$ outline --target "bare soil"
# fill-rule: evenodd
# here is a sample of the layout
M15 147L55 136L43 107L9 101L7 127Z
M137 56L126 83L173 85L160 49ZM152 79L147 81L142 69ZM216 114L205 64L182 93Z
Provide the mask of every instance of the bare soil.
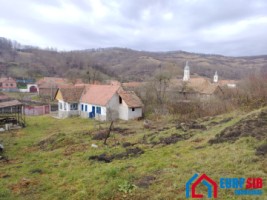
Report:
M259 140L262 140L266 139L267 135L267 110L264 110L257 114L253 114L240 121L236 124L232 126L226 128L218 134L213 139L209 140L209 144L214 144L226 142L234 142L240 138L241 137L253 137Z

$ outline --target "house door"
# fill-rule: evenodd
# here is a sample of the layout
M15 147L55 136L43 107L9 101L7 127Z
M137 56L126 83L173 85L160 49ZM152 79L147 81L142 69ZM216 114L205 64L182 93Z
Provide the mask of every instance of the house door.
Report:
M31 86L30 89L30 93L36 93L37 92L37 88L35 86Z
M95 116L95 106L92 106L92 112L89 113L89 118L94 118Z

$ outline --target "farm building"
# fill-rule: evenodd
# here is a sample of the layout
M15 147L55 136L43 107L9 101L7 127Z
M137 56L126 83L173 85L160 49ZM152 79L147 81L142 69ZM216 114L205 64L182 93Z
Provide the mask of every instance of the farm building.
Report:
M2 77L4 78L0 78L0 90L3 91L17 91L17 85L16 80L10 77Z
M9 98L5 95L1 93L0 94L0 128L8 130L12 128L23 127L25 126L25 121L24 108L22 103L17 100L13 100Z
M59 88L56 93L55 98L58 102L59 110L59 118L63 118L75 115L80 116L84 118L94 118L98 120L105 120L120 119L127 120L134 119L138 118L142 116L142 109L143 105L141 101L134 92L129 92L123 91L119 85L98 85L88 84L83 87L79 87Z

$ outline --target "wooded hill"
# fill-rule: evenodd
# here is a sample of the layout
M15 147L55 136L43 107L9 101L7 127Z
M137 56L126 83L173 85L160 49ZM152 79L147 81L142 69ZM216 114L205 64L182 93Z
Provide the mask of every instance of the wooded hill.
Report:
M257 72L261 73L267 71L267 55L244 57L230 57L219 55L212 55L191 53L182 51L160 52L153 52L139 51L123 48L110 48L92 49L76 51L61 52L54 49L41 49L37 47L19 45L19 43L8 40L4 38L0 38L0 68L2 76L29 77L54 76L73 77L87 78L85 77L93 74L99 79L115 78L122 81L139 81L148 80L158 69L169 71L171 75L177 77L182 76L184 66L186 61L189 61L191 73L211 78L217 70L220 78L229 79L240 79L253 72Z

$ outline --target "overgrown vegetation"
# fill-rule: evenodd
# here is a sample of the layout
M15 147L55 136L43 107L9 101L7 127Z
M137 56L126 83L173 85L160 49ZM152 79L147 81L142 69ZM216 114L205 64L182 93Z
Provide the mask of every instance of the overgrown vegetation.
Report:
M185 124L175 118L163 117L157 121L150 121L151 126L144 128L142 121L132 121L128 122L120 121L116 122L112 133L105 146L103 142L104 138L96 140L92 136L109 128L110 123L96 123L92 120L77 118L58 120L48 116L27 118L27 128L16 131L1 133L1 140L5 147L5 152L1 155L7 159L0 161L0 199L7 199L185 199L185 182L195 173L206 173L216 181L221 177L261 177L266 181L267 165L266 154L263 153L265 148L263 140L259 143L257 139L249 135L236 139L235 143L229 142L210 145L208 142L228 127L236 126L250 116L242 112L233 112L228 114L207 118L200 118L194 122ZM113 156L112 162L104 162L87 159L91 156L104 155ZM231 190L219 191L219 199L235 199ZM266 111L259 110L252 113L259 114ZM91 144L96 144L99 148L93 148ZM130 153L137 152L138 156ZM241 199L251 199L245 197Z

